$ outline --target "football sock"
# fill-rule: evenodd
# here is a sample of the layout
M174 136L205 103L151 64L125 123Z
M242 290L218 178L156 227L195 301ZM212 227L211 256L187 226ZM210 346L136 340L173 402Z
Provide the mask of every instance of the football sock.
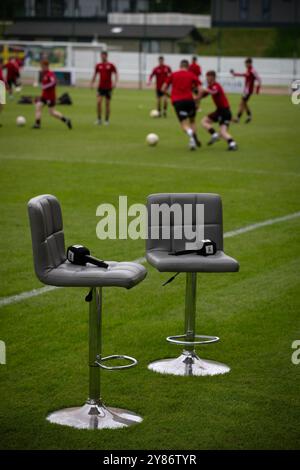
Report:
M61 120L62 122L66 123L67 122L67 118L63 116L62 115Z
M228 139L227 140L227 141L229 145L234 141L232 140L234 139L230 138Z
M186 129L186 132L189 137L193 137L193 133L194 134L192 129L191 128L187 128L189 129Z
M208 131L211 135L216 134L216 132L214 128L209 129Z
M41 119L36 119L35 124L36 122L36 125L40 126L41 122Z

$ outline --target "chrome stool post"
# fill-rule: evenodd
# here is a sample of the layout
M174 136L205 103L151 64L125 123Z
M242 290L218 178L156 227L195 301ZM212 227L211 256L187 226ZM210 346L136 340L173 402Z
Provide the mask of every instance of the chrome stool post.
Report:
M133 367L137 364L137 360L129 356L119 355L114 355L101 358L102 338L102 288L95 287L90 291L89 308L89 396L85 404L81 407L69 408L53 412L46 419L53 423L70 426L75 428L86 429L121 428L142 422L142 418L134 413L123 409L108 407L104 404L101 398L101 390L100 369L115 370ZM126 359L132 363L121 366L105 366L102 362L115 359Z
M195 335L196 311L197 272L187 272L186 277L185 315L185 335L170 336L166 338L168 342L185 346L182 353L178 358L172 359L165 359L156 361L149 364L148 368L156 372L167 374L185 376L204 376L224 374L231 370L227 365L214 361L200 359L195 351L195 345L200 344L207 344L219 341L219 338L215 336Z
M187 273L186 278L186 285L185 308L185 327L186 337L187 341L192 342L191 346L186 345L186 350L194 353L194 345L193 343L195 339L195 325L196 321L195 317L196 313L196 303L197 273Z

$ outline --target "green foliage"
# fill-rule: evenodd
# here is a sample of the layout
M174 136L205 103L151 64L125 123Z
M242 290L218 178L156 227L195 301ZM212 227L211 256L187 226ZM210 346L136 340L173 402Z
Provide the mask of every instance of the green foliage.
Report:
M204 39L204 43L199 45L198 53L205 56L209 55L234 56L273 57L288 57L300 56L300 28L215 28L209 29L199 29Z

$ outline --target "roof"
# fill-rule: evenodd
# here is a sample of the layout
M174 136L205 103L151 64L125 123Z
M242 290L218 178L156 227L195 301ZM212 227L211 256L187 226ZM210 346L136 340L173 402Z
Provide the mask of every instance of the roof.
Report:
M116 38L129 39L140 39L144 38L153 39L162 39L177 40L182 39L190 35L195 39L201 39L201 35L194 26L184 25L169 26L163 25L113 25L105 23L90 21L82 21L78 22L66 21L18 21L7 27L3 35L7 38L17 38L21 39L32 38L70 38L74 37L81 38L89 38L93 39L94 37L108 39Z

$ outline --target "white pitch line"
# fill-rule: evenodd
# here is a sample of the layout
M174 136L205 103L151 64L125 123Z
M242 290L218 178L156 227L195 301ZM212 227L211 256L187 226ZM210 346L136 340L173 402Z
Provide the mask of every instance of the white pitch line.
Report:
M289 214L281 217L270 219L260 222L243 227L240 228L232 231L227 232L224 234L224 238L228 238L232 237L251 231L255 230L259 228L267 226L286 221L296 218L300 217L300 212L294 212L296 213Z
M34 297L53 290L57 289L59 287L53 286L44 286L44 287L36 289L30 290L32 291L27 291L19 294L7 297L4 297L0 299L0 307L8 305L22 301L32 297Z
M243 227L232 231L227 232L224 234L224 238L229 238L258 229L259 228L272 225L300 217L300 211L294 213L288 214L284 216L270 219ZM16 303L48 292L59 288L55 286L44 286L44 287L21 293L16 295L0 298L0 307ZM146 262L146 257L140 257L132 262L142 263Z

